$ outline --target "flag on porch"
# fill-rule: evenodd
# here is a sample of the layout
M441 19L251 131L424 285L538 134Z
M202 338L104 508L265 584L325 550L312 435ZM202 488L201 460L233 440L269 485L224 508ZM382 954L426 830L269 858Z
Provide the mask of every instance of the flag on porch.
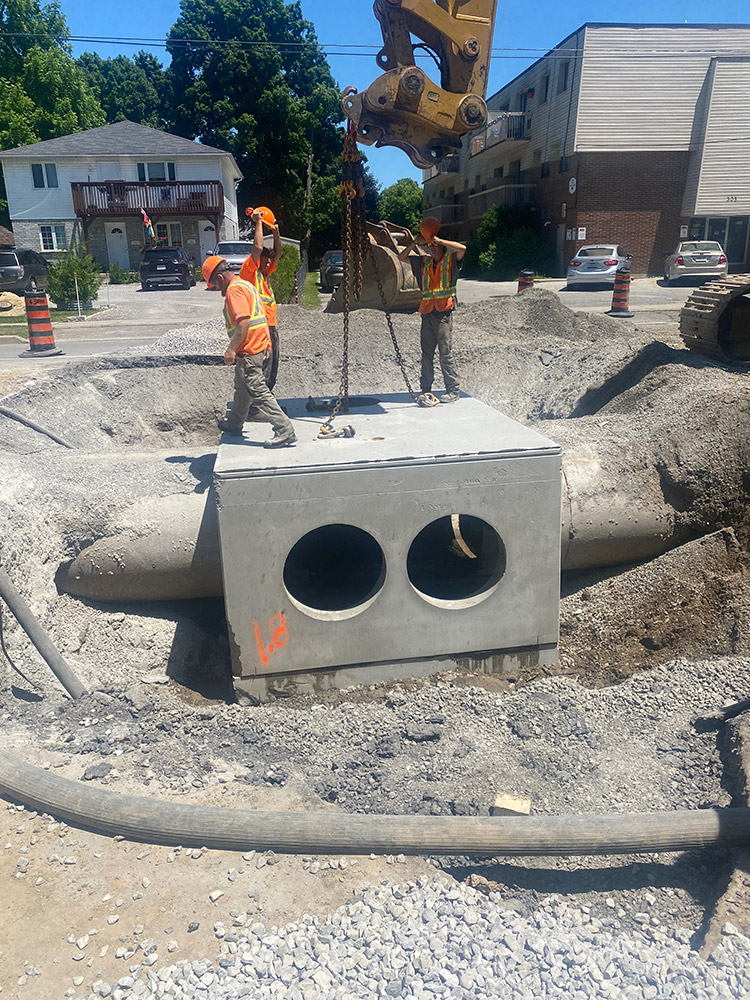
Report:
M143 220L143 222L147 232L147 234L151 240L152 244L154 243L155 239L155 233L153 225L149 217L143 208L141 209Z

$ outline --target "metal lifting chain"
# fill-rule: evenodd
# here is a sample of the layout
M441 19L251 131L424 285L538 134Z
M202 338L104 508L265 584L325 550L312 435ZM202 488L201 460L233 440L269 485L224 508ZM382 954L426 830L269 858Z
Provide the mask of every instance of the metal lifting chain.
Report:
M337 398L329 417L321 426L318 437L322 438L354 436L354 429L350 426L337 431L333 427L333 421L342 410L348 409L349 386L349 324L351 300L361 298L363 270L365 254L369 254L375 274L378 289L397 360L410 396L415 402L419 396L412 388L396 336L373 249L366 228L364 170L356 139L356 125L349 119L342 155L342 180L339 190L341 202L341 225L343 260L341 289L343 312L343 342L341 376Z

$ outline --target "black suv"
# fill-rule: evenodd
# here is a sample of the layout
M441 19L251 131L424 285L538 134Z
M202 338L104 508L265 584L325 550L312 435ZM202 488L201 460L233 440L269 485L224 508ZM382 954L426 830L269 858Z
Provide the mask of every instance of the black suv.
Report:
M8 291L21 295L25 292L33 292L47 287L49 264L40 254L32 250L0 248L0 291Z
M141 286L144 291L156 286L167 283L178 284L185 290L196 284L192 267L180 248L174 247L158 247L143 250L143 258L140 265L140 272Z

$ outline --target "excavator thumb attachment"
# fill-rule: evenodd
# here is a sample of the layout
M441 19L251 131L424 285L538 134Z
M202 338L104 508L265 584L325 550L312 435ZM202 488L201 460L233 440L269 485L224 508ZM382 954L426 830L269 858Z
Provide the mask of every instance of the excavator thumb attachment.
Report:
M349 86L342 95L342 110L356 125L358 142L377 146L392 145L404 150L417 167L429 168L460 147L462 136L483 126L487 122L486 89L497 0L375 0L373 10L380 24L384 45L375 59L384 73L361 94ZM434 57L440 73L439 86L416 64L415 49L424 49Z
M368 252L364 254L361 293L359 298L350 297L349 309L367 308L400 312L415 312L421 300L421 287L411 268L411 259L419 256L415 251L407 261L399 260L398 255L413 238L409 229L385 221L376 224L367 222L366 227L369 244ZM331 296L326 313L343 313L343 285L339 285Z

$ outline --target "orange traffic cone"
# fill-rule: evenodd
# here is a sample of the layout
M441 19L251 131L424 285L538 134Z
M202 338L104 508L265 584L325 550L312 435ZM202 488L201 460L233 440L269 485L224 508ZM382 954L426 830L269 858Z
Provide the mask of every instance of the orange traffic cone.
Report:
M62 350L56 347L50 316L48 299L45 293L34 292L25 294L25 305L29 338L29 349L21 353L19 357L47 357L65 354Z
M533 289L534 285L534 271L530 270L522 270L519 276L517 294L529 289Z
M618 269L615 275L615 281L612 299L611 308L609 311L609 315L622 318L629 318L634 315L629 309L629 293L631 277L628 269Z

